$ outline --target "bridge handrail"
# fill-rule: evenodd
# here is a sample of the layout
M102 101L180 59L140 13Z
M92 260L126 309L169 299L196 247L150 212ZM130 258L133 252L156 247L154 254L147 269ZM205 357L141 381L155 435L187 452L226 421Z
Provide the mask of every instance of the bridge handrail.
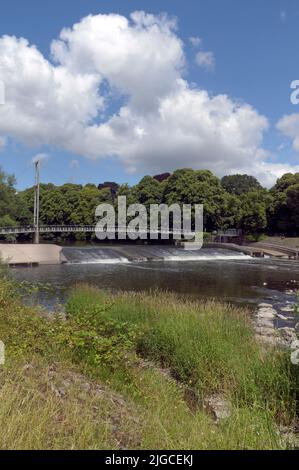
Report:
M242 234L242 230L240 229L228 229L224 230L218 230L217 233L218 236L238 236Z
M93 225L74 224L70 225L39 225L39 233L52 232L83 231L98 232L102 232L102 228L97 228L97 224ZM36 227L32 225L27 225L25 226L18 226L0 227L0 234L19 233L31 233L36 231ZM147 229L147 233L164 233L196 235L194 231L186 230L167 229L159 228L155 230ZM127 233L132 233L136 231L132 228L132 230L125 225L115 226L115 231L119 232L123 231ZM109 229L105 229L105 232L109 232Z

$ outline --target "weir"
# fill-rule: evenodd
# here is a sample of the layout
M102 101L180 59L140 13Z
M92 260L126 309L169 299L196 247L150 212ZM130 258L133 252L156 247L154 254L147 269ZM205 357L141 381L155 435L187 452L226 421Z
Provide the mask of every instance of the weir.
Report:
M223 249L213 249L203 248L199 250L186 250L172 246L158 245L112 245L105 247L101 247L63 248L63 254L67 262L73 264L110 264L125 263L143 261L207 261L220 260L243 260L250 257L243 254Z

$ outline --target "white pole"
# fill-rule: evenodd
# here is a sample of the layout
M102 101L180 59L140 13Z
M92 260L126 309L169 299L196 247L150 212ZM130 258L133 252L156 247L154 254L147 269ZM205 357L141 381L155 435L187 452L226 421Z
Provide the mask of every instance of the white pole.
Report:
M35 184L34 205L34 225L35 229L34 238L34 242L35 244L39 244L39 206L40 186L40 162L38 159L35 163Z

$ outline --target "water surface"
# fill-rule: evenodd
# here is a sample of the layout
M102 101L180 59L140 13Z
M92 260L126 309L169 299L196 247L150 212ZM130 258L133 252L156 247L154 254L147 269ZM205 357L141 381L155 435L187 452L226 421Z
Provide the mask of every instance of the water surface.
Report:
M64 253L68 260L67 264L51 266L42 266L30 268L13 268L9 271L14 278L35 283L46 283L54 289L41 289L36 298L31 296L30 301L40 303L51 309L57 304L65 302L70 288L78 283L85 282L98 287L113 290L146 291L154 289L168 290L201 299L212 298L255 307L259 302L270 302L279 308L295 301L295 289L299 287L299 262L268 259L255 259L242 254L225 250L205 249L194 251L187 251L173 247L157 246L114 245L105 247L64 248Z

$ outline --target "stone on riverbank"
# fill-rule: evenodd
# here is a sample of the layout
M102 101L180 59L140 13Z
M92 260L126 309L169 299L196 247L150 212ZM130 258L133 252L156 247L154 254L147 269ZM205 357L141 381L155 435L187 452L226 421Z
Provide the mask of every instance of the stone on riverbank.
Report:
M295 328L285 327L275 328L275 319L278 318L284 321L292 320L292 317L285 317L276 311L271 304L262 303L259 304L255 319L255 327L256 339L261 342L280 347L290 348L292 344L297 338L297 333L299 332L298 323ZM280 310L282 311L291 312L295 310L292 306L288 306Z
M221 395L213 395L204 400L206 401L204 403L205 408L213 417L217 423L221 420L229 418L231 414L231 408L232 408L231 404L226 398Z

